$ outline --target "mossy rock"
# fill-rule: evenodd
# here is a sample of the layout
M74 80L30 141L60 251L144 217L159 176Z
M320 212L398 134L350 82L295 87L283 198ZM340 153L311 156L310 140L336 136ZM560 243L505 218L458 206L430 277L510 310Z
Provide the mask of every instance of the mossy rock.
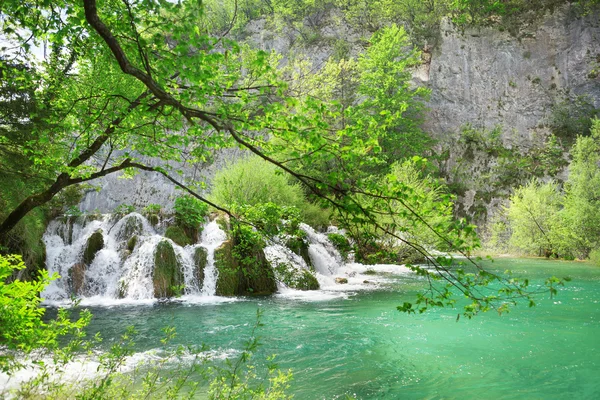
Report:
M264 253L263 249L257 247L244 256L253 260L252 264L244 268L238 268L239 272L239 283L237 295L271 295L277 291L277 285L274 272Z
M137 235L133 235L127 242L127 249L129 252L133 252L138 241L138 237Z
M70 268L68 272L68 282L72 295L79 295L83 294L84 287L85 283L85 277L86 265L83 263L77 263Z
M312 263L309 254L309 246L307 242L300 237L292 237L287 240L286 245L290 250L296 254L301 256L304 260L308 266L312 268Z
M153 283L154 289L154 296L157 298L169 298L179 294L179 289L184 283L184 279L180 264L177 258L173 247L169 241L163 240L156 246L154 257Z
M126 297L126 292L127 294L128 287L127 283L123 281L119 281L117 291L117 298L122 299Z
M329 240L338 251L344 260L347 260L349 255L352 250L352 246L346 236L336 233L329 233L327 236Z
M177 244L182 247L194 243L194 241L186 234L185 230L178 226L169 226L166 231L164 235L165 237L170 239Z
M135 215L130 215L132 216L128 216L119 233L119 237L126 239L132 237L132 236L141 234L143 231L143 224L141 220Z
M149 214L147 217L148 222L153 226L157 226L160 222L160 219L158 215L156 214Z
M194 254L194 275L198 285L198 287L200 290L203 286L205 275L205 269L207 264L207 260L208 254L206 249L202 247L196 247Z
M288 287L299 290L318 290L320 287L316 278L309 270L301 268L295 268L283 263L282 263L274 267L277 279Z
M228 240L222 246L215 250L215 266L218 272L216 294L220 296L253 295L269 295L276 292L277 286L274 273L264 254L263 248L255 248L243 255L246 265L245 267L241 266L239 261L234 255L234 246L232 240Z
M86 265L90 265L93 261L96 255L104 246L104 242L103 233L101 229L99 229L92 234L88 239L85 246L83 254L83 261Z
M218 276L216 284L216 294L219 296L232 296L236 295L238 283L237 264L233 257L233 241L228 240L215 250L214 257L215 267L218 273Z

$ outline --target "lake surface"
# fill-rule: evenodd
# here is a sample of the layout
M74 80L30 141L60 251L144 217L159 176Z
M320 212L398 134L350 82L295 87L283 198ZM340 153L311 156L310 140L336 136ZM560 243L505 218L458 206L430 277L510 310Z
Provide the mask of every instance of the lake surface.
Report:
M234 355L242 348L256 320L256 309L262 309L262 326L258 331L262 345L254 358L259 364L267 355L276 354L279 367L293 370L292 392L296 399L343 399L348 397L368 399L600 399L600 268L581 263L526 259L512 260L500 259L489 265L500 270L509 269L532 278L534 285L551 275L574 278L556 297L541 296L533 309L522 305L501 316L492 312L480 315L471 320L462 317L457 323L457 309L436 309L421 315L404 315L395 309L405 301L413 301L423 282L411 276L390 277L376 289L345 292L294 293L266 298L241 299L233 302L195 304L191 302L104 307L92 307L94 318L90 327L92 333L100 330L107 346L130 325L135 325L140 333L136 343L140 352L155 348L162 335L161 328L168 325L176 326L179 343L206 344L216 351Z

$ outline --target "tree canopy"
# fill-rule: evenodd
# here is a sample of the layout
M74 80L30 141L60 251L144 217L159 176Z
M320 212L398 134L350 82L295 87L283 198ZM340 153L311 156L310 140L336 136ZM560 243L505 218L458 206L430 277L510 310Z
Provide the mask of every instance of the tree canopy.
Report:
M529 296L525 286L484 271L478 263L467 257L476 278L453 271L451 259L434 255L401 231L428 229L448 251L469 255L474 243L474 228L463 221L450 222L436 215L452 198L442 195L437 203L425 199L427 192L415 190L381 167L391 159L383 147L396 142L406 133L419 135L409 115L421 90L410 88L405 70L414 60L414 54L403 57L399 52L406 43L404 29L393 26L384 29L369 41L367 53L355 60L360 81L357 100L344 102L330 95L323 99L309 93L296 93L278 69L278 56L229 39L230 26L218 34L206 27L203 4L193 1L148 0L55 2L51 1L8 1L3 2L2 17L3 31L9 44L2 55L1 70L11 75L21 95L11 99L10 107L24 100L33 110L2 125L15 136L25 129L27 140L3 141L2 145L22 159L27 173L35 176L36 183L20 194L18 202L0 223L0 237L6 237L26 214L47 203L66 188L120 171L130 174L136 169L157 172L204 202L235 217L231 211L197 194L201 182L185 182L165 163L156 167L141 162L146 158L192 162L208 161L217 150L233 145L244 148L287 173L308 192L352 224L363 225L415 248L433 268L411 267L432 282L429 292L418 298L416 307L405 305L403 311L423 311L433 305L454 305L453 295L465 296L472 301L464 311L468 315L493 308L504 310L503 303ZM503 282L500 292L479 289L493 281ZM36 48L43 46L50 52L42 59L36 56Z

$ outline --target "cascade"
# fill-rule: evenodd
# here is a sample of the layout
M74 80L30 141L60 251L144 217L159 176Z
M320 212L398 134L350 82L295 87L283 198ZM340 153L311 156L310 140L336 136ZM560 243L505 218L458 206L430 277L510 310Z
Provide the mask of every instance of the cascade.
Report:
M92 217L71 217L53 220L49 225L43 238L47 251L47 267L50 274L57 274L61 277L51 282L42 294L48 303L68 301L73 295L82 298L84 302L113 304L107 300L152 301L157 297L168 297L179 294L184 295L183 300L206 301L216 295L218 271L215 265L215 252L227 239L227 235L219 226L216 221L208 222L203 228L200 242L183 247L162 236L167 226L159 225L154 226L140 213L132 213L120 218L109 214ZM300 228L305 234L305 248L293 251L285 245L286 238L273 238L264 249L265 257L274 268L280 293L286 293L318 289L341 291L369 287L378 278L363 274L374 267L345 261L326 234L318 232L306 224L301 224ZM158 273L158 254L167 258L170 266L165 276ZM377 266L377 271L384 272L404 273L400 266ZM197 253L203 254L202 263L197 260ZM346 284L340 285L336 278L341 278ZM306 292L305 297L315 296ZM164 252L158 250L161 245Z
M227 238L225 232L220 229L216 221L212 221L204 227L201 240L201 246L207 250L207 261L205 271L204 284L201 293L203 295L210 296L214 296L216 292L216 285L218 276L218 272L215 266L215 250L223 244Z
M340 268L345 264L342 256L328 238L326 234L317 232L307 224L300 224L300 229L305 232L309 243L309 247L308 249L310 258L317 272L325 276L332 276L338 273Z
M49 225L43 238L47 251L46 265L50 275L57 273L60 277L49 284L42 294L47 302L59 302L69 300L73 294L83 298L141 300L155 299L153 277L157 247L162 242L167 241L174 251L176 263L183 280L184 295L215 295L217 274L214 264L214 252L226 239L226 235L214 221L209 223L204 227L201 243L182 247L158 233L163 227L153 227L143 215L136 213L132 213L120 218L108 214L99 216L94 219L87 217L70 217L53 220ZM198 284L194 254L199 245L207 250L206 276L203 287ZM99 241L97 248L90 249L94 240Z

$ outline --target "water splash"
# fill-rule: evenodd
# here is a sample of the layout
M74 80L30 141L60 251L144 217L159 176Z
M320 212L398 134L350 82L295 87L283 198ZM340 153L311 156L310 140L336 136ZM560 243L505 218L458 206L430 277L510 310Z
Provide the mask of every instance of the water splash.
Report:
M203 287L200 294L207 296L215 296L216 292L216 287L218 276L218 271L215 266L215 250L221 246L227 239L226 233L220 228L216 221L212 221L205 226L201 238L201 246L207 250L207 264L205 270L205 274Z

